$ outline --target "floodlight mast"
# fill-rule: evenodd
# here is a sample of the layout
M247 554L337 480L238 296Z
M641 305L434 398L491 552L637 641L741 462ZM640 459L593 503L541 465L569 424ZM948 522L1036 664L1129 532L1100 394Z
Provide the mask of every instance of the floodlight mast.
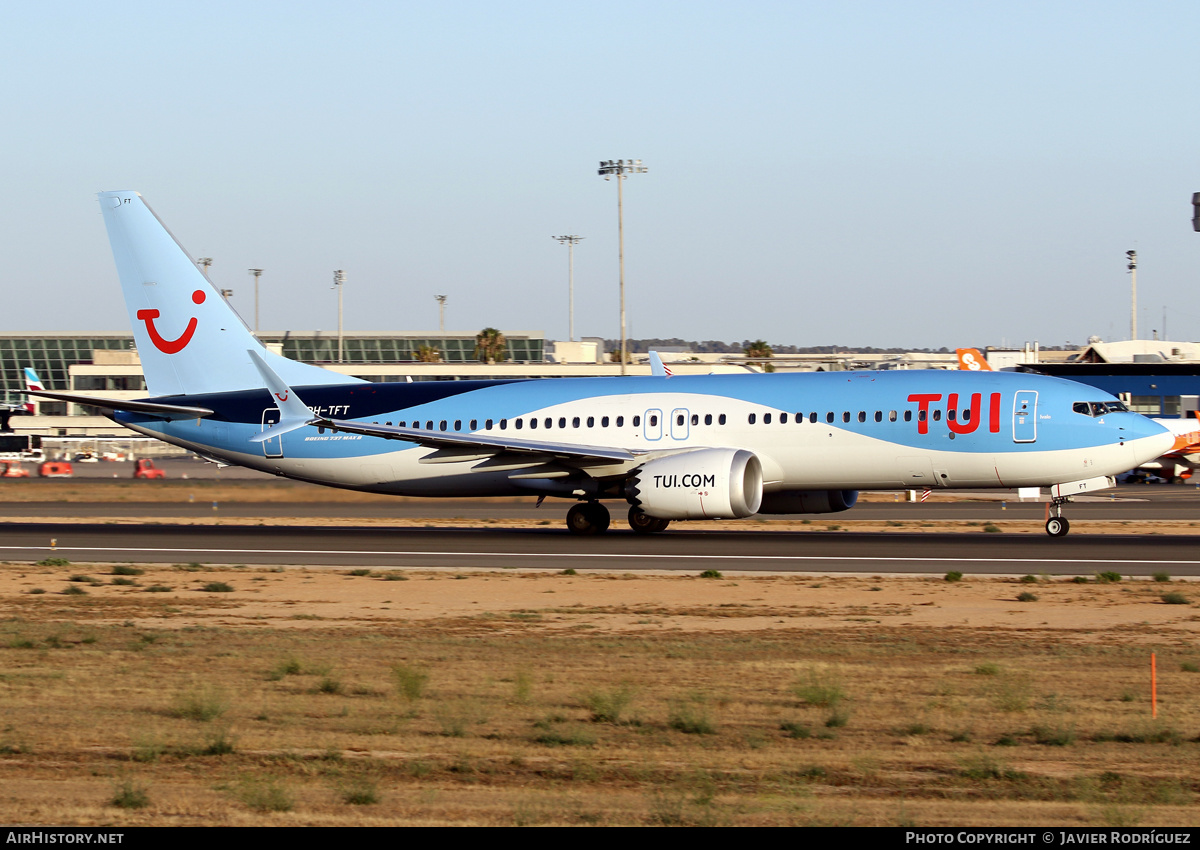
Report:
M586 237L576 235L564 235L551 237L560 243L568 245L569 261L569 341L574 341L574 298L573 275L573 254L574 246Z
M619 264L620 311L620 330L621 340L620 363L620 374L625 375L628 352L626 328L623 233L623 207L622 184L630 173L646 173L649 169L642 165L642 160L621 160L601 161L598 172L607 181L613 177L617 177L618 198Z
M445 312L445 307L448 296L443 294L441 295L435 295L435 299L438 301L439 307L439 332L444 334L445 328L444 316Z
M343 297L345 277L344 271L339 269L334 271L334 283L333 288L337 289L338 293L338 363L344 362L343 341Z
M252 268L247 271L254 276L255 294L254 329L256 336L259 332L259 280L264 270Z
M1135 340L1138 338L1137 327L1137 252L1129 249L1126 253L1128 263L1127 267L1128 271L1131 276L1131 339Z

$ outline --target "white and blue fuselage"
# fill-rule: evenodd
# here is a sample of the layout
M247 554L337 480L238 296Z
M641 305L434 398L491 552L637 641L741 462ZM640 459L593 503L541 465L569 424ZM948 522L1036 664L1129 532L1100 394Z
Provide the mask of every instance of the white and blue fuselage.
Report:
M40 394L105 407L118 423L217 460L329 486L416 496L560 496L580 502L567 517L571 530L587 534L609 525L602 499L628 502L630 525L640 531L661 531L669 520L845 510L854 504L857 490L909 488L976 488L1051 487L1056 509L1072 494L1111 485L1111 476L1159 456L1174 443L1167 430L1093 388L1060 379L1021 373L925 371L587 378L372 384L271 354L260 344L136 192L105 192L100 199L151 398L121 402L60 393ZM1049 532L1066 533L1063 520Z

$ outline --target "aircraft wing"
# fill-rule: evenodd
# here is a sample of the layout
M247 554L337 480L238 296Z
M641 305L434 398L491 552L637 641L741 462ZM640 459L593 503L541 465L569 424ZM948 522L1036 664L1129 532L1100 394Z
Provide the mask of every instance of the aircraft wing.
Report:
M72 393L54 392L42 390L26 390L25 394L56 400L92 406L107 410L133 412L147 414L169 420L180 419L201 418L212 415L215 411L203 407L167 404L142 400L126 400L96 397Z
M375 437L413 442L426 447L440 449L454 449L475 448L484 453L511 453L554 456L562 458L625 461L634 460L651 453L647 451L523 439L454 432L447 432L318 418L308 424L337 431Z

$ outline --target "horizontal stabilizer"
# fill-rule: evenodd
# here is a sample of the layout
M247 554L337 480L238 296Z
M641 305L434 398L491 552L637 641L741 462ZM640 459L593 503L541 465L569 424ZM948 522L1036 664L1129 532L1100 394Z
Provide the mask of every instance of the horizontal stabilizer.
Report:
M200 418L212 415L214 411L204 407L168 404L141 400L127 400L97 397L71 393L27 390L25 394L56 400L96 407L107 410L141 413L169 420Z

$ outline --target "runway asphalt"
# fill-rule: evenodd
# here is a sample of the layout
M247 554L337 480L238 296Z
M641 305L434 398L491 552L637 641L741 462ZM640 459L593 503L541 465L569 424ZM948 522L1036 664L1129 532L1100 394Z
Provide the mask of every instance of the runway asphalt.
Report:
M557 525L534 529L440 528L381 528L377 526L218 526L28 523L0 523L0 560L33 562L56 556L75 563L111 562L185 563L390 568L412 567L649 570L899 573L940 573L1087 575L1103 572L1148 576L1161 571L1177 577L1200 576L1200 537L1179 535L1090 535L1073 533L1065 538L1018 534L810 531L703 531L681 526L662 535L644 536L617 530L598 537L574 537Z
M1081 499L1067 506L1069 519L1129 522L1131 534L1088 534L1082 522L1065 538L1051 539L1043 534L984 533L979 527L949 532L910 530L913 523L1022 521L1040 529L1046 504L1005 498L980 500L965 492L962 501L915 503L899 501L862 502L849 512L808 517L812 525L775 531L756 525L743 530L716 530L702 523L675 523L664 535L636 536L625 527L623 507L612 504L613 530L600 537L574 537L564 530L567 501L549 501L537 509L531 500L393 500L369 502L222 502L215 507L202 497L187 502L186 487L169 496L179 501L99 502L0 502L0 560L35 562L52 555L80 563L117 561L339 567L541 568L546 569L779 571L972 573L1089 575L1110 570L1128 575L1200 576L1200 536L1153 533L1155 521L1200 522L1200 494L1195 487L1139 485ZM451 520L453 528L381 528L379 519ZM862 532L852 530L855 520L908 522L910 529ZM261 518L260 525L191 525L212 518ZM534 528L485 527L486 520L519 520ZM153 517L153 524L111 523L129 517ZM60 518L69 522L22 522L22 518ZM191 464L180 469L215 470L211 465ZM335 526L318 524L329 519L346 521ZM827 526L841 524L844 530L828 531Z

